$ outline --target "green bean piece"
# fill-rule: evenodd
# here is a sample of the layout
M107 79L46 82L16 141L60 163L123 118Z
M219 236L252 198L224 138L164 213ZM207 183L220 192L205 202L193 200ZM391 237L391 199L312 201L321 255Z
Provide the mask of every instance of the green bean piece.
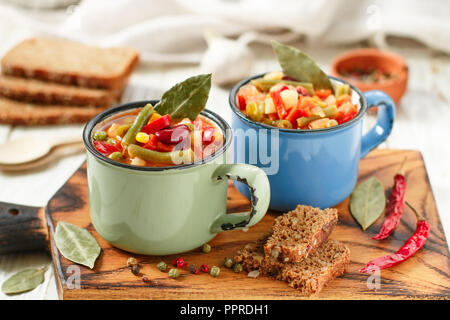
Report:
M117 128L117 135L120 135L118 136L123 137L130 128L132 126L128 125L122 125Z
M277 127L281 128L292 129L293 127L290 121L286 120L278 120L276 123Z
M249 118L255 121L258 121L258 116L259 112L258 107L255 102L251 101L253 102L248 102L246 106L246 113Z
M310 123L312 121L320 118L320 116L318 115L312 115L314 116L306 117L301 117L297 119L297 124L299 128L303 127Z
M338 84L336 88L336 95L335 93L336 98L337 98L342 95L351 93L350 92L350 88L348 84Z
M301 86L305 88L312 97L314 94L314 88L312 84L307 82L300 82L288 80L276 80L259 78L259 79L252 80L251 83L256 86L259 90L264 91L269 91L271 87L277 84L282 83L289 85L295 86L295 87L300 85Z
M334 105L330 105L323 109L324 113L325 113L325 117L334 117L337 113L338 111L336 105L332 104Z
M153 113L153 107L151 104L147 104L146 106L142 108L142 109L136 117L133 123L126 133L122 140L121 145L125 148L132 144L136 142L135 138L137 133L141 130L141 129L148 121Z
M107 133L104 131L96 131L93 136L94 140L103 141L107 138Z
M110 159L115 160L119 160L123 158L122 154L120 153L122 152L114 152L110 154L109 157Z
M138 157L147 161L155 163L178 164L192 162L193 158L193 154L192 149L182 150L178 150L170 152L160 152L144 148L134 144L130 144L127 149L129 154L131 158Z

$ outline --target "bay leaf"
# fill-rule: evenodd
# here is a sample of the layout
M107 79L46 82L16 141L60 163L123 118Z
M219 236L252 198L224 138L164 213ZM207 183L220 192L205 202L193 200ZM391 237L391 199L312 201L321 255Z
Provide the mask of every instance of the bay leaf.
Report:
M41 284L44 280L44 274L47 268L42 268L40 269L26 269L19 272L15 274L6 280L2 285L2 292L9 295L21 293L29 291L34 289Z
M180 120L184 118L188 118L194 120L205 107L207 102L211 85L211 74L204 74L191 77L175 85L163 94L161 100L155 105L155 111L162 115L169 114L172 120Z
M315 61L299 50L293 47L282 44L276 41L272 40L271 43L284 74L301 82L309 82L313 84L315 89L329 89L334 92L332 85L328 77L315 62Z
M99 256L101 249L94 237L86 230L72 224L60 221L57 225L54 238L56 246L64 257L71 261L88 267L92 269L98 256Z
M359 223L363 230L365 230L377 220L384 211L386 202L384 189L381 183L376 178L372 177L357 186L351 194L350 205L350 209L351 213L358 223Z

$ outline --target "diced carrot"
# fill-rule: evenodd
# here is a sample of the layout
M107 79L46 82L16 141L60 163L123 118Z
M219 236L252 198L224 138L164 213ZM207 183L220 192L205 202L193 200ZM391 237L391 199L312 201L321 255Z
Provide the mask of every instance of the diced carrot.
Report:
M297 122L296 120L301 117L306 117L307 115L303 110L297 107L293 107L286 118L286 120L290 121L295 128L297 124Z
M354 118L357 114L357 107L356 105L349 102L345 102L345 103L341 105L338 109L338 112L336 116L335 115L335 120L340 124L348 121Z
M322 99L326 99L327 97L331 95L332 91L328 89L319 89L315 91L315 95Z

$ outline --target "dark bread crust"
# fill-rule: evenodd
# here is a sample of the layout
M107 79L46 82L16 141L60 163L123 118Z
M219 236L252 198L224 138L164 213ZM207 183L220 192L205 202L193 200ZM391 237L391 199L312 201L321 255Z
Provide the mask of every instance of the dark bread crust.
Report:
M4 98L0 98L0 124L36 126L41 125L65 124L76 123L85 123L107 108L95 107L85 107L62 105L47 105L26 103Z
M55 104L74 105L98 107L110 107L119 101L121 94L119 90L94 89L50 83L32 79L19 78L8 76L0 76L0 96L21 101L42 104Z
M90 47L85 45L64 40L45 38L33 38L25 40L9 51L3 58L1 62L3 74L20 77L37 79L71 85L94 88L103 88L117 90L123 88L132 72L139 62L139 55L136 50L128 48L114 48L106 49ZM47 59L51 62L55 59L59 61L62 50L66 50L64 54L69 55L73 55L74 59L79 62L78 55L86 55L86 59L97 59L97 62L92 61L92 65L114 54L118 50L127 51L127 61L121 61L126 66L119 72L108 74L106 70L101 74L97 69L94 73L86 69L76 68L67 64L67 62L71 58L66 56L66 66L58 65L58 68L51 66L51 63L46 64L43 60ZM45 48L45 55L40 52L31 52L35 47L40 48ZM31 64L26 58L32 55L36 55L35 61ZM70 52L69 47L70 45L80 52ZM39 59L40 63L35 62ZM111 68L115 66L111 64Z

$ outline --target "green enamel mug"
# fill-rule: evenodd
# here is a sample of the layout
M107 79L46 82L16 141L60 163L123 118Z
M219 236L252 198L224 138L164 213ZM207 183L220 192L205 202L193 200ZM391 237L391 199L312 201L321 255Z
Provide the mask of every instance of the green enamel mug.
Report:
M141 107L148 103L155 105L157 101L139 101L118 106L104 111L89 122L84 129L83 139L87 152L87 168L90 214L94 228L103 238L114 246L133 253L152 255L165 255L185 252L198 247L211 240L217 233L252 226L262 219L268 208L270 197L270 188L266 174L255 166L243 164L227 164L227 153L231 144L232 134L229 126L219 115L205 109L201 114L213 122L221 129L224 136L223 146L213 154L201 160L191 163L165 167L140 167L117 162L99 153L91 144L93 131L97 124L118 113ZM226 214L227 187L229 179L246 183L251 193L251 207L250 212Z

